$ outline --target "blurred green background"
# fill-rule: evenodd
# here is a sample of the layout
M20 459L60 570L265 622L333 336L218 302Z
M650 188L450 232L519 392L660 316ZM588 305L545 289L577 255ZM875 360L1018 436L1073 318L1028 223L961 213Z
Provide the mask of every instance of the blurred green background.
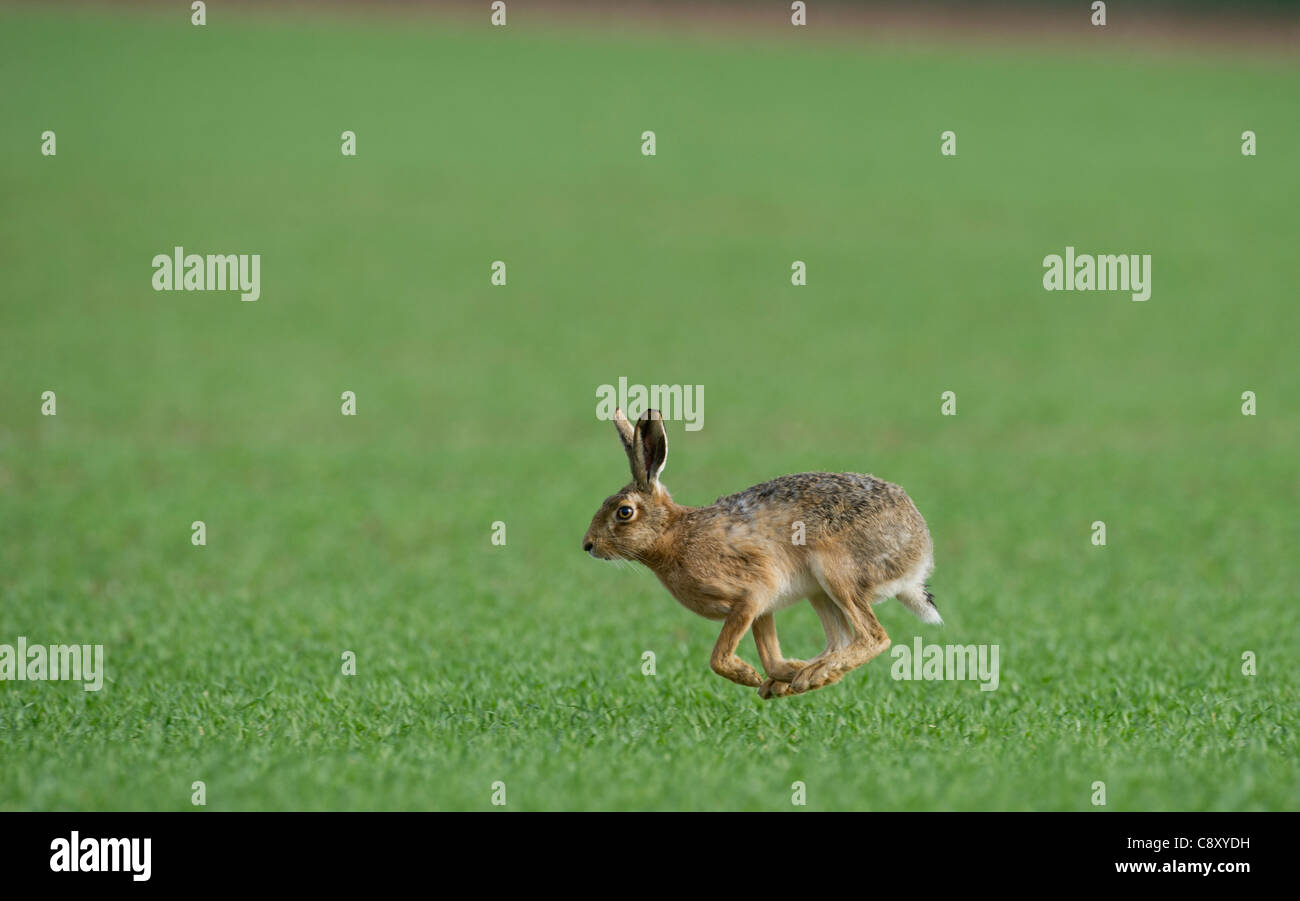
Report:
M104 643L109 682L96 694L70 683L0 683L0 809L190 809L191 782L206 782L209 809L490 809L491 783L506 783L510 809L790 809L791 782L806 782L809 809L1091 809L1092 782L1106 782L1109 809L1295 808L1299 804L1296 573L1300 376L1296 364L1298 73L1294 61L1246 51L908 40L825 39L802 31L649 33L396 15L261 13L210 5L206 28L176 10L0 8L0 643ZM705 386L704 429L670 423L667 483L680 503L701 504L788 471L864 471L904 485L929 521L936 543L935 593L947 625L929 628L892 601L877 610L894 643L999 644L1002 684L892 681L884 656L826 690L772 703L709 672L717 626L687 612L647 573L590 560L578 545L597 503L628 479L613 427L595 418L596 387L618 381ZM152 291L150 259L178 244L195 253L261 253L262 297ZM1041 259L1071 244L1083 252L1152 254L1154 295L1044 292ZM804 604L777 618L786 653L806 657L822 647L816 616ZM940 131L957 132L958 156L940 156ZM508 286L490 286L489 264L507 262ZM957 393L958 416L940 416L940 392ZM1258 132L1259 156L1240 154L1243 130ZM340 155L341 131L357 132L357 157ZM207 547L190 545L191 521L207 522ZM808 285L790 285L791 261L808 263ZM58 416L39 415L44 390L57 391ZM342 391L356 391L358 416L340 416ZM1107 522L1108 547L1090 544L1092 521ZM1258 416L1240 415L1244 390L1258 393ZM57 132L57 157L38 152L44 130ZM645 129L657 132L657 157L639 153ZM1241 675L1242 652L1258 654L1259 675ZM658 676L640 674L644 650L658 655ZM358 676L339 673L346 650L357 653ZM489 541L496 520L508 525L504 548Z

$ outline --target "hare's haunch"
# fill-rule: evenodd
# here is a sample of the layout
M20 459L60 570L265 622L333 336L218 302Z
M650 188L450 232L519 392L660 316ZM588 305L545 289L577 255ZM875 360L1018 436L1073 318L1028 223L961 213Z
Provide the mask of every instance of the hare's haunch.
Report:
M713 671L739 684L757 687L762 698L795 694L829 685L890 647L890 641L870 607L894 596L926 623L943 622L925 585L933 567L932 542L924 519L901 487L867 475L851 473L806 473L781 477L697 508L677 505L659 480L668 450L661 413L648 409L633 427L618 409L614 421L630 463L633 481L603 502L583 539L583 549L596 558L643 562L682 605L707 618L724 622L710 661ZM772 614L805 598L811 602L826 632L826 650L808 662L782 657ZM735 654L742 637L752 628L766 679Z

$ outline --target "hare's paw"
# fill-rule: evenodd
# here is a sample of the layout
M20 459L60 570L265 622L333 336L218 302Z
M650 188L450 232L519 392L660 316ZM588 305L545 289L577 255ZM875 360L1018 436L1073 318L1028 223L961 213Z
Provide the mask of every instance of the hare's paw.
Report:
M768 673L772 680L789 683L793 681L797 674L808 665L807 661L792 659L786 659L774 666Z
M800 693L813 690L833 684L839 681L843 673L834 661L827 660L813 663L805 667L798 673L790 684L790 693Z
M759 697L763 699L770 699L776 697L784 697L793 694L789 682L768 677L758 689Z
M733 656L728 660L713 660L710 664L715 673L736 683L750 687L759 687L764 681L753 667L738 657Z

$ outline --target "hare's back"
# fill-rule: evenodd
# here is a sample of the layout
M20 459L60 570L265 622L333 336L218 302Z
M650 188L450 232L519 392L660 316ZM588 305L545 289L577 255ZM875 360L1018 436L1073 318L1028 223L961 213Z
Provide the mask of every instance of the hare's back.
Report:
M909 521L919 515L906 493L901 487L867 474L814 472L783 476L717 500L713 505L731 516L752 517L790 513L797 513L810 530L828 534L877 522L880 517L892 514Z

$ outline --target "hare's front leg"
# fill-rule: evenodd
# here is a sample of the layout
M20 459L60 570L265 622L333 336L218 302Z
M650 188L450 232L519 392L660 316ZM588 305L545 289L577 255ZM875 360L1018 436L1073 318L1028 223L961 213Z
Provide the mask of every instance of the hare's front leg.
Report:
M759 689L759 696L765 699L789 694L789 684L803 667L808 664L803 660L786 659L782 656L775 626L773 614L767 613L756 618L752 626L755 642L761 663L768 676Z
M763 681L755 669L736 655L736 651L745 633L749 630L755 619L754 607L745 601L736 604L725 619L723 628L711 655L710 666L714 672L734 682L751 687L758 687Z

